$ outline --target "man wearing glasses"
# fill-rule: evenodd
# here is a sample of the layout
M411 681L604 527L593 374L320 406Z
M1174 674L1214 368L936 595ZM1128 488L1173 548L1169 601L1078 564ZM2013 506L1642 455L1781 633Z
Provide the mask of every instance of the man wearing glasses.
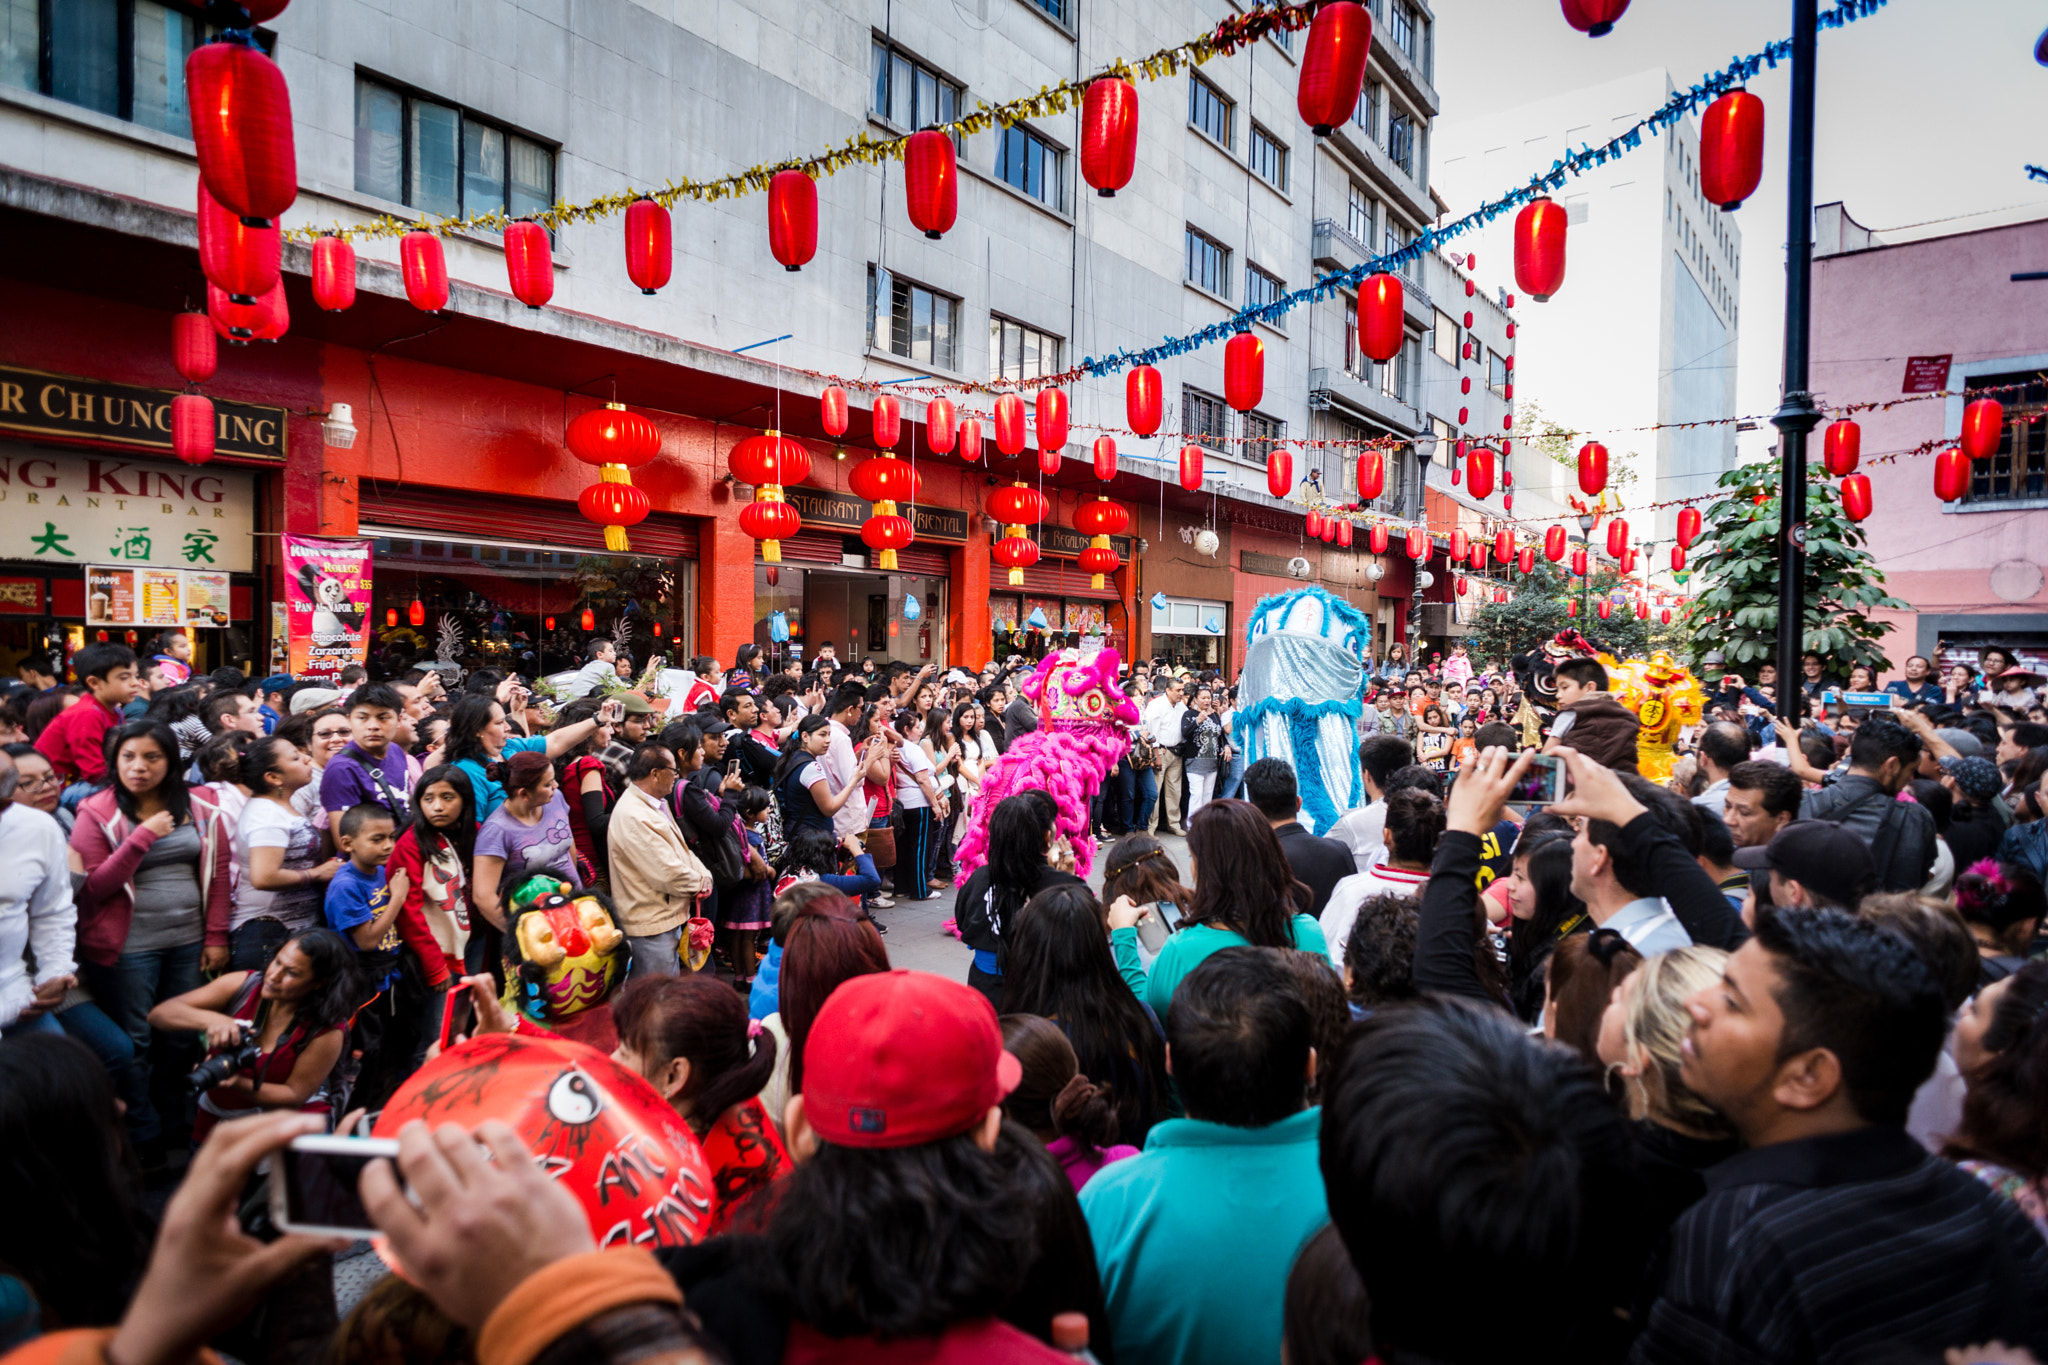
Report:
M51 1013L76 982L74 957L76 926L65 833L55 820L24 798L19 788L21 775L11 754L0 750L0 848L8 850L0 864L0 1038L30 1031L62 1032ZM31 978L24 953L33 948L37 967ZM42 772L55 779L47 760L41 761ZM58 787L49 787L49 800L54 803Z
M612 812L608 828L612 893L618 920L627 938L634 973L680 974L680 940L699 896L713 885L710 873L685 843L680 829L668 812L667 802L679 779L679 766L673 751L659 744L645 744L635 751L628 766L629 781Z

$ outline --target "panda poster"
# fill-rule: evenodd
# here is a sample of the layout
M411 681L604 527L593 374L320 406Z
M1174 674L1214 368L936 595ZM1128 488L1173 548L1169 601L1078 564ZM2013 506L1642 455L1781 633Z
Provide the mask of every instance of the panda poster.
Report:
M345 666L367 662L367 628L372 596L372 559L369 541L312 538L286 534L283 538L285 588L289 645L289 674L298 679L335 679Z

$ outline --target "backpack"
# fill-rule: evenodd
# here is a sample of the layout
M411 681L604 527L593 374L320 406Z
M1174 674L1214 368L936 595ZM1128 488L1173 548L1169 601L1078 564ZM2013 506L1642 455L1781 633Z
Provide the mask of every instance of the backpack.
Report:
M688 821L677 819L686 844L710 873L716 886L721 888L741 882L745 877L747 843L743 822L735 812L727 818L724 804L705 794L705 799L712 801L721 818L719 829L715 834L698 836ZM676 800L681 801L682 784L678 784Z

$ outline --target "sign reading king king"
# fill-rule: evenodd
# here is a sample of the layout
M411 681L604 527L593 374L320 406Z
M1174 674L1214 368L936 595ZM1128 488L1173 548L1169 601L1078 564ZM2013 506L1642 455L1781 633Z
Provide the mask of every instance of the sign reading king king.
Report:
M0 559L77 567L88 563L244 572L253 570L253 477L248 473L224 466L194 466L96 453L60 451L0 441Z

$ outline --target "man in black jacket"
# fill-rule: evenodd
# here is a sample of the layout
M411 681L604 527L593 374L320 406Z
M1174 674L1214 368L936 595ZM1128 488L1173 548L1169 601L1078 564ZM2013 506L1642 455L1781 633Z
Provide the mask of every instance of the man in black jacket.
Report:
M1272 824L1294 877L1311 889L1312 903L1304 912L1319 918L1337 882L1358 871L1351 849L1337 840L1317 836L1298 822L1300 803L1294 770L1283 760L1266 757L1248 766L1243 778L1247 798Z
M1937 855L1935 827L1931 815L1919 804L1897 801L1897 793L1916 775L1921 744L1905 727L1885 716L1874 716L1858 727L1849 749L1849 771L1841 780L1804 796L1799 817L1837 824L1860 836L1871 848L1881 891L1917 891L1929 878Z

